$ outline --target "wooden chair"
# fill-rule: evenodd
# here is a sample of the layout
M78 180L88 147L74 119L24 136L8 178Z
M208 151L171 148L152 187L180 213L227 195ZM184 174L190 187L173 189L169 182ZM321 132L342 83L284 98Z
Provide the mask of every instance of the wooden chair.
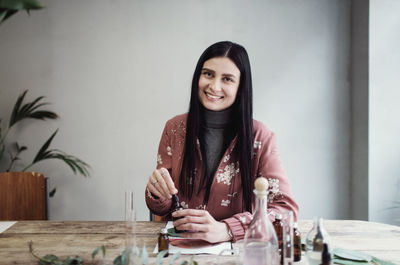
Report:
M33 172L0 172L0 220L48 220L47 209L47 179L42 174Z
M150 211L150 221L156 221L158 222L163 221L162 218L162 216L155 215L154 213Z

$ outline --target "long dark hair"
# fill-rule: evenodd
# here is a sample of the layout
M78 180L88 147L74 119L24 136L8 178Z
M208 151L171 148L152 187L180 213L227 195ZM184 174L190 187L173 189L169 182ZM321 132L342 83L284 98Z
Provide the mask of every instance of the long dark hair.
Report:
M253 139L252 96L252 83L250 63L246 50L240 45L227 41L223 41L214 44L207 48L200 57L197 63L193 76L190 103L186 129L186 138L181 172L179 180L179 188L181 193L191 199L193 194L195 180L196 176L195 167L195 158L194 154L197 149L197 143L199 135L200 125L200 108L201 104L198 94L198 86L199 80L204 63L211 58L220 57L227 57L233 61L240 71L240 81L236 99L232 107L234 116L237 120L237 141L235 151L240 157L239 161L243 194L243 204L247 211L251 211L252 195L252 163ZM201 178L206 179L205 173Z

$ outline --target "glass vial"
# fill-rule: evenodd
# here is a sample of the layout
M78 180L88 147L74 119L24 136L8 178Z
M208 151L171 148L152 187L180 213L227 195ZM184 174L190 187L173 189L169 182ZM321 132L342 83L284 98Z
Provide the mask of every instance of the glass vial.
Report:
M176 211L182 210L184 209L181 205L179 201L179 199L177 195L175 193L173 196L172 194L172 198L171 213L172 213ZM182 230L178 230L175 226L174 228L176 233L180 233L185 231ZM177 217L172 217L173 222L174 221L180 218L182 217L175 218Z
M268 216L267 211L268 182L265 178L261 177L256 179L254 186L255 186L254 192L256 196L255 211L254 209L253 218L245 234L244 243L244 265L274 265L279 264L279 257L277 237L273 226Z
M323 225L323 218L319 218L314 220L314 224L312 228L308 233L306 239L306 255L310 265L319 265L321 264L323 248L324 248L324 243L329 245L330 243L330 238Z
M273 226L277 237L279 249L279 254L281 258L281 264L283 264L283 252L282 254L283 248L283 229L282 214L278 213L276 213L275 216L275 221L273 222Z
M296 221L293 226L293 230L294 244L294 261L297 262L301 260L301 235L298 229L298 225Z
M160 231L160 233L158 239L158 252L160 252L164 250L168 250L169 248L169 241L168 232L166 228L162 228ZM167 254L163 257L168 257L168 251Z

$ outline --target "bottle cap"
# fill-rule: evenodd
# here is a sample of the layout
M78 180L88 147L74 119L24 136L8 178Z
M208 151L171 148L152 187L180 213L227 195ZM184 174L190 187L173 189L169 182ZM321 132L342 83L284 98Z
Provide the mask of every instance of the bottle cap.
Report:
M163 234L167 234L168 232L169 231L165 228L161 228L160 233Z
M268 189L269 186L268 181L266 178L262 177L259 177L255 180L254 185L255 189L259 192L262 192Z

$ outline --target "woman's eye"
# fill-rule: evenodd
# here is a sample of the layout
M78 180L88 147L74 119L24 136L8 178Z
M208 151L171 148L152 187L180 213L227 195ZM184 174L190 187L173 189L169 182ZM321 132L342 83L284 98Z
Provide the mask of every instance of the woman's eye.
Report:
M224 80L228 82L233 82L233 79L229 77L225 77Z
M207 72L203 72L203 76L204 75L207 77L211 77L212 75L212 73L205 71Z

